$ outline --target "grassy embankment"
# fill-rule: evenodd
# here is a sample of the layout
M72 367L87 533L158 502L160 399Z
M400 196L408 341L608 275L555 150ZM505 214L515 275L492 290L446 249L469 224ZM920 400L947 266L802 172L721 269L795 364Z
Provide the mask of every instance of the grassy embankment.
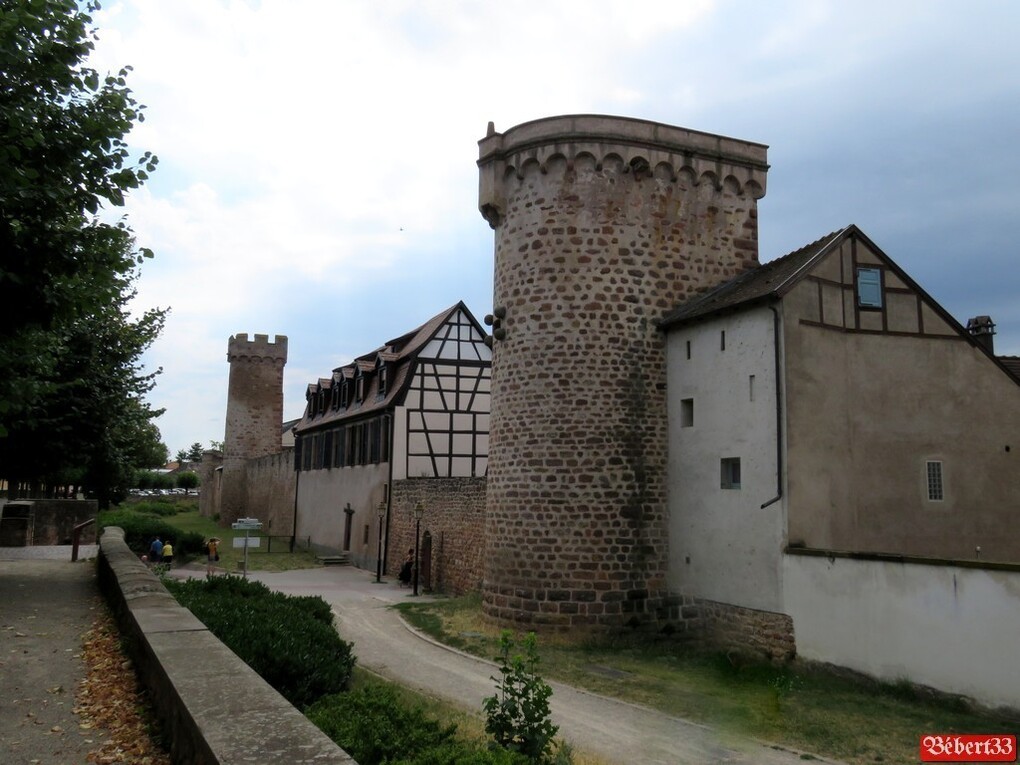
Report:
M930 733L1016 733L1020 727L1020 714L976 709L961 700L939 697L907 683L880 683L798 663L783 667L694 653L664 642L620 638L615 640L591 638L579 642L552 635L539 640L543 676L604 695L648 706L668 714L704 723L725 731L851 763L917 763L920 736ZM406 620L441 641L487 659L497 654L499 630L483 617L478 596L398 605Z

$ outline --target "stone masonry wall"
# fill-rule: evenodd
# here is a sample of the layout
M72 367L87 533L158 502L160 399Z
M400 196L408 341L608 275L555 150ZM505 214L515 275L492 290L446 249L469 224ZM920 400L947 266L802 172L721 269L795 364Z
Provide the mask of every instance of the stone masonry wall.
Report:
M220 513L220 493L221 471L217 469L222 467L223 461L222 451L214 450L206 450L202 456L202 461L198 468L198 473L200 482L199 503L200 516L213 517Z
M667 548L665 346L656 322L683 300L757 265L757 199L765 194L766 147L638 120L575 115L526 123L499 135L492 128L480 144L480 211L495 230L494 314L502 316L494 347L483 603L487 613L502 621L560 628L633 624L657 620L668 600L666 589Z
M287 357L287 337L279 335L275 336L275 342L270 342L267 335L256 334L253 341L244 333L229 338L228 347L228 360L230 367L224 445L220 516L223 523L230 522L243 515L246 496L246 483L243 463L247 460L279 452L281 448L280 425L283 419L283 370Z
M395 481L392 487L388 554L386 566L387 575L395 579L408 549L414 548L415 530L411 510L419 499L425 503L425 513L420 525L422 535L429 531L433 540L430 586L436 590L453 596L481 590L484 546L486 480L482 478L418 478Z
M280 452L251 460L246 463L247 491L246 516L262 519L264 533L274 536L291 536L293 532L296 480L293 462L293 446Z
M786 661L794 658L796 654L793 619L785 614L740 607L734 605L696 598L691 613L696 615L694 619L688 621L688 631L698 644L713 650L722 650L774 661Z

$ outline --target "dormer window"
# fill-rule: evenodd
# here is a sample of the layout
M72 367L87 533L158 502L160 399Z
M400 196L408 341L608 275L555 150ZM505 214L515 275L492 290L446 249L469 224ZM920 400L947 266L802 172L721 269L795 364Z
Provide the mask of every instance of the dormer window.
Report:
M883 304L882 278L881 269L869 267L857 267L857 298L858 306L862 308L882 308Z
M388 365L384 362L380 361L380 362L377 368L378 386L378 392L380 396L386 395L388 388Z
M355 400L360 403L364 400L365 392L365 376L359 372L358 376L356 378L355 383L356 387Z
M338 380L334 379L331 390L331 399L330 406L333 411L337 410L339 406L339 401L340 385Z
M349 406L350 400L350 393L349 382L346 377L343 377L339 385L340 385L339 404L340 408L345 409Z
M326 390L320 388L317 396L318 402L318 413L322 414L326 411L327 395Z

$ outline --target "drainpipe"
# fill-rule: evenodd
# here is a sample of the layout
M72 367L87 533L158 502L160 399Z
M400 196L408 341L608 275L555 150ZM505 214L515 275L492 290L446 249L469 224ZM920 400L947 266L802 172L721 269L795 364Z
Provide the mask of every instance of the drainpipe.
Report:
M382 573L386 574L386 562L388 559L388 550L390 538L390 528L393 486L393 463L394 457L393 450L394 440L393 436L395 428L396 411L395 407L390 410L389 426L387 437L389 441L388 457L388 487L386 491L386 522L385 537L383 541L383 558Z
M780 337L780 319L778 310L775 304L769 304L769 308L773 314L774 344L775 357L774 361L775 381L776 413L776 453L777 475L777 495L760 506L762 510L782 499L783 463L782 436L782 405L781 370Z
M298 515L298 503L300 476L301 475L300 462L296 460L299 454L298 449L298 444L296 441L295 446L295 455L296 465L295 470L296 474L295 483L295 489L293 515L293 524L291 544L291 553L293 553L296 546L296 535Z

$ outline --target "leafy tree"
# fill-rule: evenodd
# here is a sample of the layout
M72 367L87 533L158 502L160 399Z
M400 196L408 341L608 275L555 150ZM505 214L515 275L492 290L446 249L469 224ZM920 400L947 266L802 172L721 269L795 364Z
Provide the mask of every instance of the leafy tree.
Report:
M192 471L186 471L177 474L176 479L177 487L182 488L189 491L198 487L200 482L198 474Z
M146 420L139 423L137 439L134 445L135 449L132 459L134 466L140 468L155 468L164 466L169 458L169 449L163 441L158 427L150 420Z
M149 152L133 161L124 138L143 113L126 86L127 69L104 77L85 63L97 39L90 16L95 4L81 8L75 0L0 0L0 451L0 472L15 494L23 480L39 490L79 480L106 504L113 491L131 482L133 463L150 464L155 456L152 419L158 415L143 400L154 385L154 375L142 374L138 359L162 329L166 311L153 310L133 320L126 309L138 265L152 252L137 248L124 220L111 222L110 208L123 205L125 193L143 183L157 162Z
M168 490L174 488L175 480L173 476L167 473L157 473L159 472L153 474L153 488L163 490Z
M204 448L200 442L194 442L187 453L187 459L190 461L201 461Z
M223 441L211 440L210 445L210 449L222 452L224 444Z
M182 464L188 460L188 454L187 450L183 449L179 449L176 453L174 459L178 464Z

